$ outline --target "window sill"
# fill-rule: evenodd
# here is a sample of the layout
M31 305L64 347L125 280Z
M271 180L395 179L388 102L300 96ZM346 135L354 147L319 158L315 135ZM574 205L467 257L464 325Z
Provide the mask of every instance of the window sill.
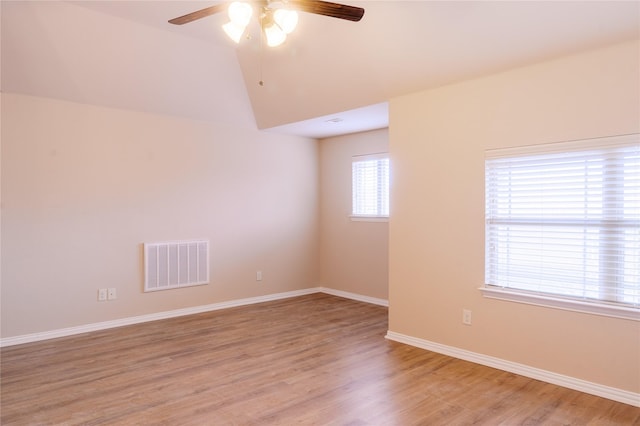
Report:
M591 314L630 320L636 321L640 321L640 310L636 309L602 303L592 303L540 295L524 293L501 288L480 287L480 290L484 297L533 305Z
M375 222L388 222L389 219L388 216L363 216L351 215L350 217L351 221Z

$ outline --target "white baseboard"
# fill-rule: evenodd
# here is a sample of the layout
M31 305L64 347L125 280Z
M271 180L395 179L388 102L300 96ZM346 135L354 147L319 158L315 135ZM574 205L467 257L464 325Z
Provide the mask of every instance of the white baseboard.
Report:
M549 383L635 406L640 408L640 394L611 387L540 369L490 356L477 353L425 340L390 331L387 331L386 339L395 341L460 359L506 371Z
M363 302L384 306L388 306L387 300L357 294L323 287L305 289L235 300L132 317L43 332L4 338L0 338L0 347L4 347L56 338L153 321L241 306L295 297L319 292ZM417 338L389 331L385 337L391 340L498 369L613 400L635 406L640 407L640 394L606 386L501 359Z
M241 299L168 311L89 324L61 329L4 338L0 338L0 347L4 347L85 333L124 326L159 320L241 306L300 296L320 292L364 302L388 306L388 302L384 300L322 287L305 289Z
M62 337L118 327L171 318L194 314L247 305L282 299L305 295L320 292L321 288L311 288L306 289L260 296L186 308L114 320L42 332L4 338L0 338L0 347L4 347Z
M350 299L367 303L388 307L388 300L376 298L343 291L324 287L320 287L319 292Z

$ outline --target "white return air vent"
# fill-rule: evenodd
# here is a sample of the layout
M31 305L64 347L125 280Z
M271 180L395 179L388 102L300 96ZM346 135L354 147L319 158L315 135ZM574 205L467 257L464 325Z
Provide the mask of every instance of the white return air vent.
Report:
M145 277L145 292L199 285L208 284L209 280L209 240L193 240L189 241L151 243L144 243Z

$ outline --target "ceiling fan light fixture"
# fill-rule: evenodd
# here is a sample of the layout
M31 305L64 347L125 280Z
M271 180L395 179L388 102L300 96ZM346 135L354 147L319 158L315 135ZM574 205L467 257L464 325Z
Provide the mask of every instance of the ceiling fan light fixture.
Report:
M228 5L224 2L168 20L169 24L181 25L213 15L226 9L230 22L222 26L224 30L231 39L239 43L249 24L254 13L254 4L259 10L258 20L262 30L265 34L269 46L274 47L284 43L287 34L291 33L296 28L298 21L298 13L294 10L289 8L289 3L296 9L304 12L357 22L360 21L365 12L364 8L322 0L235 0Z
M225 32L235 43L239 44L239 43L246 28L246 26L239 26L233 22L229 22L221 27Z
M273 14L273 19L276 24L287 34L293 32L297 25L298 21L298 15L296 11L288 9L280 8L282 9L276 9Z
M245 28L249 24L251 17L253 13L253 9L250 4L244 2L236 1L230 4L228 10L228 14L230 21L234 24L239 27Z

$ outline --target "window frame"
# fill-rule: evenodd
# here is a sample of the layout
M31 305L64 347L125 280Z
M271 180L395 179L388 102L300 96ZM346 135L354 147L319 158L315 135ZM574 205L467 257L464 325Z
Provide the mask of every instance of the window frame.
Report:
M611 302L600 299L581 299L563 295L538 291L531 291L488 283L487 277L489 265L489 221L487 208L485 216L485 284L479 289L484 297L533 305L631 320L640 321L640 305L636 305ZM612 148L618 146L640 146L639 134L624 135L576 141L492 150L486 150L486 159L505 157L526 157L541 154L552 154L556 152L577 151L588 151L600 148ZM490 192L487 188L485 195L485 204L490 203ZM485 184L489 178L485 168ZM600 246L598 250L604 250Z
M349 216L351 221L370 222L388 222L389 218L389 203L390 181L390 161L388 152L381 152L379 153L359 155L352 156L351 166L351 175L352 179L351 192L351 212ZM386 172L387 176L386 191L387 200L382 202L380 198L384 196L385 190L381 192L379 187L376 187L377 209L377 214L368 214L356 212L356 193L357 189L355 164L360 162L377 161L379 166L379 160L386 160L387 165ZM384 214L384 204L387 209L387 214Z

